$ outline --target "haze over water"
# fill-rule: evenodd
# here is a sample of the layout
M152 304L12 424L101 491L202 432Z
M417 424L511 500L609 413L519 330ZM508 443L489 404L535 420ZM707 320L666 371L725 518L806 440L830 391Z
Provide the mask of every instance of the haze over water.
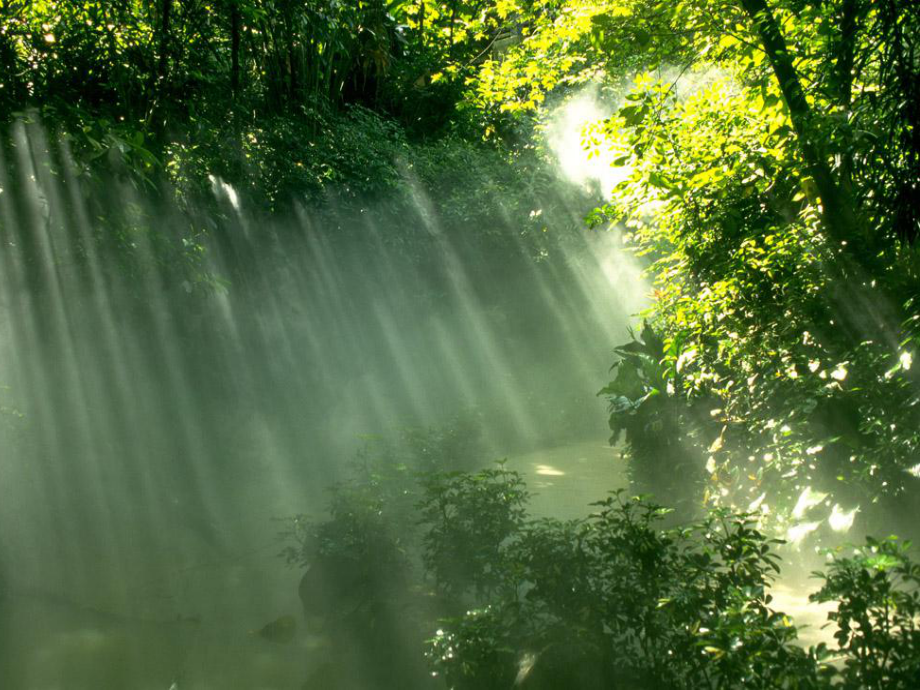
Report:
M309 636L284 649L249 634L278 615L298 612L297 579L278 558L277 517L322 511L325 487L340 477L366 438L472 418L488 451L480 462L570 444L601 448L605 439L604 404L595 397L611 363L611 347L625 338L629 316L640 308L644 287L611 233L572 232L564 241L547 240L545 257L534 261L534 243L522 239L519 218L497 218L491 232L449 233L423 188L413 187L415 214L394 219L371 204L360 211L300 208L282 217L255 216L230 187L214 179L219 217L198 216L203 235L173 240L202 242L186 254L213 283L192 284L163 263L157 237L184 223L174 204L116 184L94 191L76 177L65 156L52 160L41 128L20 125L0 179L0 224L3 233L0 272L0 582L7 593L0 621L0 685L31 690L97 688L197 688L299 687ZM137 230L113 248L98 240L107 220L93 214L90 194L102 194L111 215L137 216ZM488 242L519 243L513 263L495 261ZM572 207L573 226L587 208Z

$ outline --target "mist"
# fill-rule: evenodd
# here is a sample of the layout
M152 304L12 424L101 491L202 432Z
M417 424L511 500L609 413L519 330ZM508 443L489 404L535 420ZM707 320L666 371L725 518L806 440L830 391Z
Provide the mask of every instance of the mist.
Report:
M521 233L522 219L500 216L486 232L457 232L457 221L440 218L428 191L406 174L413 212L393 213L384 199L342 205L333 194L322 207L304 205L274 216L251 211L237 190L214 177L208 203L181 201L170 189L140 190L114 176L100 189L79 176L63 142L34 124L19 123L1 162L0 393L3 456L0 462L0 583L6 592L0 634L0 683L10 688L299 688L316 641L306 630L292 646L273 645L252 633L279 616L299 612L297 584L301 574L279 560L278 517L324 512L327 487L344 477L359 450L405 431L466 422L481 442L480 466L508 457L546 489L568 477L561 457L592 466L571 499L601 498L618 471L606 442L604 405L596 396L611 363L611 346L625 339L631 316L644 306L646 288L614 233L588 233L580 223L593 200L560 176L557 199L534 198L531 222L551 202L571 221L565 228L547 227L536 240ZM164 262L163 238L183 258L194 270L185 272ZM108 244L99 237L117 219L134 230Z

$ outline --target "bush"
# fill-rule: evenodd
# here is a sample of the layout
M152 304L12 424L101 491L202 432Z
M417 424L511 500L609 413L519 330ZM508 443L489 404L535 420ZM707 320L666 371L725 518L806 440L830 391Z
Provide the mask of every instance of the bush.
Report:
M880 542L870 538L864 548L857 549L851 557L836 558L831 562L824 586L810 600L820 602L839 601L837 609L829 614L829 619L836 623L838 630L834 636L838 644L834 653L844 659L839 675L844 686L854 688L920 688L920 565L913 563L907 556L908 543L900 543L894 537Z
M769 587L781 570L774 548L779 542L760 531L754 515L720 509L681 527L667 527L671 510L621 491L598 503L590 516L578 520L528 519L528 493L520 475L503 465L475 472L410 472L398 454L366 456L354 482L333 488L329 520L315 525L288 558L309 568L303 579L314 596L326 582L322 602L337 601L339 626L335 634L403 683L399 687L423 687L423 673L401 673L418 657L392 640L423 635L445 611L426 653L432 675L454 690L485 690L505 688L598 690L611 687L694 689L699 688L890 688L907 690L920 687L920 572L898 540L873 541L846 558L837 553L813 602L839 601L829 620L837 626L837 648L800 646L795 622L773 608ZM418 559L435 585L432 594L414 563Z
M779 569L769 539L755 529L750 516L716 513L688 528L665 530L659 524L668 511L656 505L619 493L597 505L598 511L585 520L563 523L551 519L530 523L513 545L514 556L505 559L504 575L516 586L503 589L507 596L487 608L447 622L432 643L429 655L434 669L453 688L480 688L488 677L517 677L522 687L608 687L613 686L685 688L714 687L805 687L818 681L818 665L810 655L794 644L797 629L781 614L771 610L767 586ZM506 653L488 655L483 648L485 639Z
M701 433L715 437L718 433L709 417L713 402L710 396L698 395L694 398L681 394L681 342L673 339L667 343L646 323L639 337L633 335L631 341L614 349L620 359L612 366L616 377L598 394L607 397L612 446L624 438L629 460L629 477L633 491L640 494L655 493L658 499L677 510L679 517L686 519L697 517L703 504L704 489L706 485L705 459L708 443L701 440Z
M506 562L512 541L521 531L526 515L525 506L529 496L519 473L505 469L503 462L497 468L471 473L436 473L425 479L425 495L419 506L422 524L428 527L423 539L422 556L427 571L434 576L438 591L451 597L459 597L472 590L479 596L491 594L504 582Z
M469 487L477 482L461 478L479 476L445 472L447 468L466 467L478 461L482 452L479 428L469 415L460 415L442 425L425 429L405 428L393 440L370 441L356 456L349 479L330 487L326 519L317 520L301 515L289 518L283 536L288 543L280 554L289 564L305 570L300 592L307 617L341 618L362 607L372 609L380 599L409 584L413 561L419 554L417 504L425 491L438 491L439 500L468 499L470 495L468 488L454 492L458 485ZM444 509L468 526L471 518L465 508L454 512L445 504ZM490 470L480 474L508 477L511 472ZM466 541L482 546L473 535L466 535ZM450 534L456 537L463 528L455 526Z

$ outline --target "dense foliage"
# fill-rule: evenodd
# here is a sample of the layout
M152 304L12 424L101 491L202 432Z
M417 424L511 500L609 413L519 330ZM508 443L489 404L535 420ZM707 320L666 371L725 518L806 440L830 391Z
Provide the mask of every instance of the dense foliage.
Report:
M541 13L525 14L530 33L505 59L482 66L473 99L495 118L517 117L539 108L549 91L591 80L607 81L619 95L619 110L584 134L586 148L609 148L621 181L592 221L620 223L638 253L649 258L655 289L646 337L628 346L608 394L615 435L624 429L640 474L662 475L687 461L708 470L708 486L690 499L755 507L791 527L789 512L808 488L829 498L811 519L869 509L877 500L902 512L915 511L916 476L920 455L915 354L920 144L920 67L917 62L918 15L908 2L747 0L732 3L688 2L546 2ZM639 350L650 350L648 367L636 368ZM671 429L662 434L661 419L665 403ZM682 462L661 444L683 448ZM659 361L660 374L647 373Z
M716 511L700 521L679 529L661 529L664 508L618 494L600 504L588 519L566 523L549 520L531 521L510 543L516 559L506 572L508 584L502 597L495 597L458 618L444 621L428 652L434 667L450 688L553 687L603 688L616 684L647 688L913 688L920 678L917 662L917 566L908 559L902 544L869 542L867 549L831 561L829 574L815 600L838 602L838 610L829 616L838 626L836 650L822 644L806 650L797 641L797 628L789 618L771 607L770 585L780 568L770 540L755 528L756 516Z
M839 604L829 616L838 646L803 647L794 620L773 608L770 587L781 571L776 544L756 527L758 516L719 509L696 521L666 528L669 510L620 491L596 505L588 517L567 521L531 517L527 510L528 493L520 475L504 466L467 472L422 470L409 445L399 444L396 454L361 455L355 465L355 479L333 488L327 517L310 521L300 516L293 524L295 543L284 555L305 571L300 590L308 620L321 615L326 632L373 659L374 673L387 675L400 667L400 687L426 687L432 682L407 660L424 637L430 637L427 655L435 681L451 688L602 688L617 684L648 688L913 688L919 679L917 614L920 609L918 567L898 540L873 541L851 553L842 548L829 555L828 572L812 600ZM401 638L391 618L398 609Z
M425 478L425 495L418 505L420 522L427 527L423 540L422 556L425 569L434 576L436 588L449 597L461 598L472 590L479 596L486 596L502 586L508 555L506 545L524 525L528 494L520 476L500 465L495 469L488 469L473 473L435 473Z
M907 557L908 545L891 538L881 542L868 538L866 548L857 549L853 555L831 561L823 588L811 597L814 601L839 601L838 608L828 615L838 628L835 638L845 657L841 674L845 686L867 688L908 687L920 681L920 630L917 625L920 612L920 567Z
M287 202L292 193L302 197L329 183L357 190L386 188L404 131L420 139L450 129L462 75L494 37L494 14L472 20L465 3L364 1L343 3L333 0L306 3L227 0L206 3L159 0L152 2L5 2L0 10L0 112L4 121L20 113L36 112L45 124L67 133L73 150L96 170L113 166L142 179L155 180L165 173L175 183L206 182L209 174L242 184L272 205Z
M836 601L837 649L799 649L794 625L771 608L768 586L778 570L766 528L797 538L813 530L845 531L860 513L868 530L916 530L920 474L920 389L918 385L920 189L920 19L912 0L354 0L135 0L67 2L13 0L0 4L0 233L21 259L17 279L33 293L36 324L55 270L82 271L143 315L155 296L209 294L251 277L234 207L297 213L303 200L326 203L315 217L336 243L368 242L369 215L394 230L382 239L422 266L442 247L475 267L473 279L546 260L564 241L545 230L571 227L570 191L560 191L534 138L554 106L588 85L610 98L614 114L583 132L586 151L610 153L619 181L588 221L617 228L648 268L654 299L635 338L617 348L613 379L604 389L614 441L625 441L635 492L654 492L677 513L619 493L578 522L529 521L521 478L504 467L467 473L477 452L469 430L407 433L400 448L366 456L354 479L332 489L328 519L295 521L288 559L306 571L300 588L306 615L326 620L341 640L361 638L393 688L417 670L394 643L411 619L419 634L446 615L429 654L435 673L452 688L537 687L918 687L918 570L895 540L869 542L865 550L832 559L818 601ZM73 209L88 209L92 232L77 238L51 266L33 230L42 220L26 193L34 180L62 179ZM15 424L16 408L2 402L2 424ZM432 260L431 293L446 272ZM121 198L151 203L104 204L112 189Z

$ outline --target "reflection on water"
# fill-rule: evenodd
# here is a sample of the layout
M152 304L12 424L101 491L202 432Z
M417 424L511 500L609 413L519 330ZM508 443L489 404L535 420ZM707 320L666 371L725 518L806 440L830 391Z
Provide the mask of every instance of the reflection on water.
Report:
M627 487L625 464L620 457L619 450L610 447L602 437L587 441L542 449L509 460L508 467L521 473L533 494L530 503L534 515L566 519L583 517L591 510L588 504L606 498L608 492Z

